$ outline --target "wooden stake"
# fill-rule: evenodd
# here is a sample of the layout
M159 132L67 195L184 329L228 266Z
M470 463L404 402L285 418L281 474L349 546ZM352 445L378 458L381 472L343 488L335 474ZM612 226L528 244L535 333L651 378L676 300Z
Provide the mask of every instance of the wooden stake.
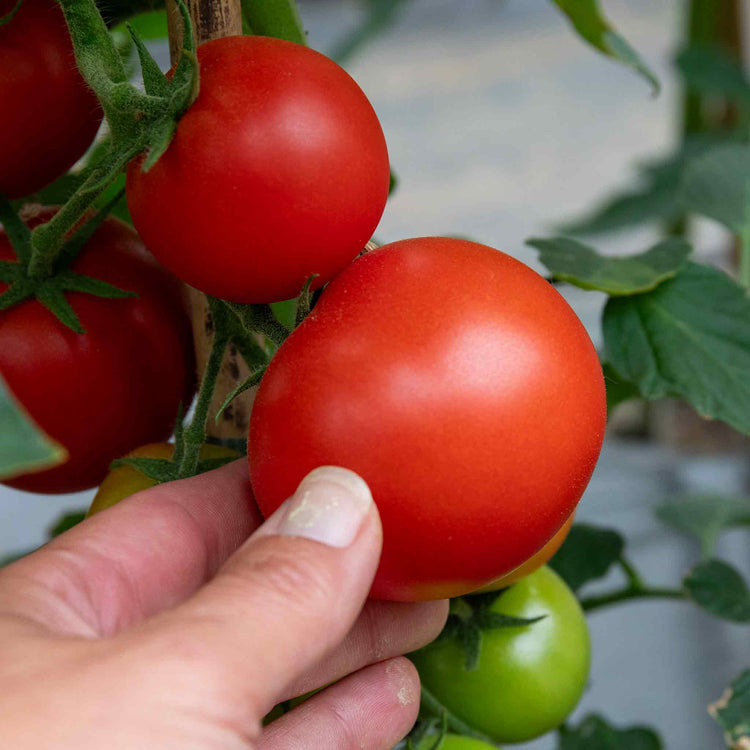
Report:
M242 34L242 20L240 0L186 0L198 44L212 39ZM250 389L236 398L224 412L218 424L209 418L207 434L231 445L233 441L246 439L250 414L256 389ZM198 374L203 372L209 354L213 329L206 296L188 286ZM235 348L230 346L225 356L219 376L210 414L215 414L219 406L234 387L248 377L250 373L246 364ZM183 25L175 0L166 0L171 58L174 64L182 45Z

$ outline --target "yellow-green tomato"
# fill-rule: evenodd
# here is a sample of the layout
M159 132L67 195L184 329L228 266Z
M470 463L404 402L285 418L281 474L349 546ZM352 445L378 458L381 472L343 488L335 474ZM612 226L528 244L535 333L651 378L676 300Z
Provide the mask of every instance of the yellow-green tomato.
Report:
M138 492L154 486L157 482L131 466L123 465L110 471L101 484L87 513L88 517L113 505L125 498ZM164 442L144 445L130 452L127 457L162 459L170 459L174 451L174 444ZM210 444L205 444L201 447L199 455L201 459L230 458L239 457L239 453L229 448Z
M436 735L428 735L424 737L416 747L416 750L497 750L496 746L494 746L480 740L465 736L453 734L445 734L436 748L435 744L437 739Z
M586 685L590 664L590 638L584 615L573 593L556 573L545 566L501 593L490 606L490 611L525 618L545 617L525 626L484 629L482 633L478 664L474 670L466 670L466 652L454 638L442 639L411 655L418 669L424 687L451 712L470 726L499 742L511 743L528 741L557 727L576 706Z

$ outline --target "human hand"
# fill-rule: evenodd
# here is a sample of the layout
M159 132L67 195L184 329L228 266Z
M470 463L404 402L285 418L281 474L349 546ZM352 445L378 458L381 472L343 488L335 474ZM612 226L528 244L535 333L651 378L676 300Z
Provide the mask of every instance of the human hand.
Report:
M424 645L439 633L447 613L446 602L400 603L365 600L381 553L381 527L366 484L350 471L333 468L318 469L305 479L295 495L263 525L251 494L244 460L213 472L142 492L89 520L0 572L0 734L2 745L16 750L109 748L313 750L390 748L408 731L418 714L419 680L410 662L399 655ZM276 703L339 680L263 729L261 719Z

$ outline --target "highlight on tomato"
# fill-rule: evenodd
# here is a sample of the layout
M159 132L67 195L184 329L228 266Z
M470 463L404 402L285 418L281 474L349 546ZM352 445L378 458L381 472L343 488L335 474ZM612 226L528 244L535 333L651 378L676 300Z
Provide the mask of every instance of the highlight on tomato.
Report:
M606 414L603 374L594 347L576 315L552 285L519 261L490 247L459 239L419 238L386 245L357 259L326 287L313 311L279 348L262 381L254 405L249 435L250 477L259 507L267 517L291 494L304 476L319 465L338 465L356 471L369 483L384 526L384 549L371 593L376 598L411 601L465 594L517 569L553 538L574 511L594 469L604 434Z
M91 143L102 120L102 113L95 95L88 87L77 69L72 46L61 8L55 0L24 0L11 19L0 27L0 101L2 108L0 119L0 193L10 200L32 194L65 173L84 153ZM17 0L0 0L0 18L13 11Z
M153 254L182 280L212 296L236 302L263 303L295 298L312 275L314 289L331 279L365 247L381 217L388 194L390 175L387 148L380 123L368 99L351 77L332 60L307 47L272 37L225 37L202 44L197 53L200 64L200 92L180 121L170 146L147 173L142 170L143 156L132 163L127 172L127 201L136 228Z
M81 334L70 329L33 297L0 312L0 374L9 388L40 428L68 451L68 460L60 466L8 480L7 484L28 491L46 493L69 493L94 487L104 478L112 461L142 444L167 439L173 431L180 404L189 405L194 389L194 362L190 322L184 306L182 286L151 257L134 231L121 221L110 217L93 233L70 269L107 282L138 296L110 300L76 291L65 295L86 332ZM30 228L49 220L57 209L44 208L26 217ZM5 233L0 230L0 260L15 260L15 254ZM0 293L8 286L0 281Z

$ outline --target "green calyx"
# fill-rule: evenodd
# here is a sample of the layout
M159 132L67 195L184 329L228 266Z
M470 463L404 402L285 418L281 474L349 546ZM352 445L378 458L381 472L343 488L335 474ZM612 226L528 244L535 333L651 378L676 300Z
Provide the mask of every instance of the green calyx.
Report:
M33 297L56 316L60 322L78 334L86 332L66 296L66 292L78 292L109 299L119 299L136 296L133 292L121 289L105 281L74 272L68 268L82 248L106 217L109 211L110 205L101 210L68 239L62 245L49 274L38 276L32 275L30 271L31 261L33 257L32 232L14 211L8 201L0 196L0 220L17 257L16 261L0 260L0 281L9 286L0 296L0 312ZM119 199L118 195L111 203Z
M465 668L470 671L476 668L479 658L483 630L507 627L523 627L531 625L545 617L523 618L500 613L490 608L507 589L502 590L488 593L456 598L451 600L448 621L438 639L453 638L461 645L466 655Z

